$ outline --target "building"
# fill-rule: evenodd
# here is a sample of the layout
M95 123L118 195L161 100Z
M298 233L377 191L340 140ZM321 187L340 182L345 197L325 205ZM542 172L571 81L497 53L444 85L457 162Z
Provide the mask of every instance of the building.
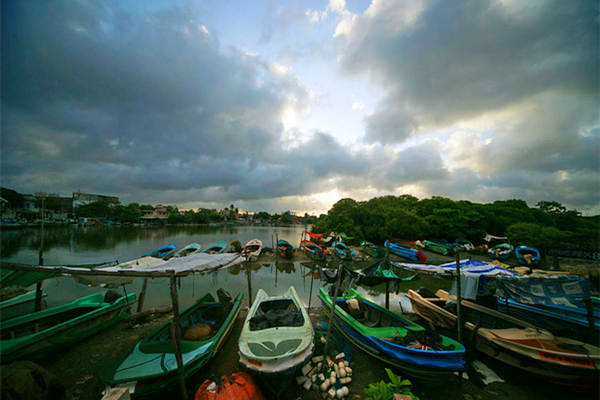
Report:
M72 207L76 208L81 205L88 204L94 202L103 202L111 204L119 204L120 202L118 197L112 196L101 195L85 193L81 192L73 192L72 199Z
M149 221L167 220L170 214L167 206L158 204L160 205L156 205L153 211L145 212L147 213L140 218L144 221L150 222Z

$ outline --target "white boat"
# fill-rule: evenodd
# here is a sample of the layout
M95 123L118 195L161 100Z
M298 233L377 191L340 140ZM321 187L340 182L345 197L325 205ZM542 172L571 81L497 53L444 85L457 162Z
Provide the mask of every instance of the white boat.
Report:
M253 239L246 243L242 250L242 255L245 257L249 258L253 258L255 259L259 257L263 247L262 241L259 239Z
M292 373L301 366L311 357L314 347L313 341L314 333L310 319L294 288L290 287L286 293L280 296L269 297L264 290L259 289L255 300L247 315L240 337L239 344L240 365L251 372L271 375Z

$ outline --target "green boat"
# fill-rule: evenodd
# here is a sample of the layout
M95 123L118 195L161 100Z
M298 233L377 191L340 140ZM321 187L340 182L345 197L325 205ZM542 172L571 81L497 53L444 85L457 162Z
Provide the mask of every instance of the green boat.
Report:
M465 364L465 349L463 345L452 339L429 330L364 298L355 289L349 289L347 296L337 297L335 310L334 327L352 343L368 354L398 369L404 373L421 381L431 384L441 384L454 375L454 371L464 370ZM330 313L333 300L322 287L318 293L326 313Z
M0 332L1 336L0 351L1 362L5 363L20 359L34 360L42 358L63 347L79 341L114 324L129 314L128 305L134 302L136 297L135 293L120 297L109 303L109 297L97 293L76 300L70 303L25 315L2 322Z
M35 312L35 306L36 290L31 290L31 291L23 293L4 301L0 302L0 320L4 321L15 317ZM42 298L47 297L46 293L42 291ZM42 302L42 308L46 308L45 307Z
M425 240L422 241L422 242L426 249L427 249L436 253L444 255L453 255L454 253L454 247L450 245L448 245L441 243Z
M178 367L174 351L170 329L171 319L149 334L134 346L133 350L118 357L103 367L100 371L99 378L108 386L129 386L132 397L141 397L161 392L170 387L176 387L179 378ZM243 295L239 294L233 301L217 302L211 294L206 294L180 314L180 324L182 332L181 349L186 379L195 373L207 363L223 345L239 313ZM194 331L201 333L195 335Z
M363 252L368 256L372 258L381 258L385 256L385 250L368 241L362 241L360 244L361 247Z

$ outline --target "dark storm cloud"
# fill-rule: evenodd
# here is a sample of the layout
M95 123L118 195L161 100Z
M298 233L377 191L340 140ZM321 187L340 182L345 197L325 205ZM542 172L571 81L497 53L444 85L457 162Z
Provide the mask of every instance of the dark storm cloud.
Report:
M102 2L41 2L33 6L27 2L3 3L2 46L2 185L26 191L46 190L68 192L78 189L118 194L129 200L141 200L137 194L167 201L164 193L171 195L170 201L186 201L188 196L206 195L214 200L269 198L302 193L319 186L318 180L336 174L357 173L362 161L326 134L317 134L314 139L294 151L283 150L280 136L283 129L279 116L289 97L301 106L307 102L307 92L293 77L273 75L268 64L259 58L233 49L221 50L217 39L207 32L193 9L174 8L157 12L134 14Z
M384 142L401 141L418 130L421 125L437 125L452 122L501 108L538 93L550 90L573 92L597 99L598 81L598 2L575 2L553 1L525 2L520 10L513 10L498 1L469 0L453 2L428 1L415 21L407 20L398 2L379 2L379 7L369 14L359 17L350 35L339 40L343 65L350 71L369 71L388 88L387 96L367 122L367 138Z

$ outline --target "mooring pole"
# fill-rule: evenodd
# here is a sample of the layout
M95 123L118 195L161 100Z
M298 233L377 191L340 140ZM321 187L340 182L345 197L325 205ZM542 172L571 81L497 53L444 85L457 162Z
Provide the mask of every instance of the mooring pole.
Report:
M275 245L273 249L274 249L276 257L276 263L277 265L279 256L278 245L278 233L276 233L275 240Z
M41 225L40 239L39 256L39 263L40 267L44 263L43 256L44 234L44 228L45 206L45 199L46 198L42 197ZM36 293L34 307L34 311L41 311L42 305L42 289L43 281L36 282Z
M147 286L148 278L144 278L143 284L139 297L137 309L137 312L141 312L143 308Z
M457 285L457 333L458 337L457 338L459 342L462 342L462 329L463 323L461 305L462 296L461 287L460 261L459 253L458 250L455 254L456 265Z
M187 393L185 383L185 376L180 344L181 337L178 300L177 287L175 275L175 271L171 271L170 278L170 285L173 313L173 319L170 327L174 350L179 372L179 380L181 393L181 397L183 400L187 400Z
M314 265L311 265L311 277L310 288L309 297L308 308L310 312L312 293L313 288L314 272Z
M388 240L386 244L386 254L385 261L386 269L389 269L390 262L389 261L389 257L390 241ZM386 280L386 289L385 304L385 308L389 310L389 280Z
M246 259L245 265L246 263L246 268L248 287L248 291L249 307L251 307L252 303L252 298L251 279L251 271L250 264L248 261L248 259Z
M325 345L324 350L324 355L327 355L328 346L330 337L331 329L334 316L339 287L340 286L341 278L344 266L343 261L338 268L338 274L334 291L334 295L330 314L327 333Z

